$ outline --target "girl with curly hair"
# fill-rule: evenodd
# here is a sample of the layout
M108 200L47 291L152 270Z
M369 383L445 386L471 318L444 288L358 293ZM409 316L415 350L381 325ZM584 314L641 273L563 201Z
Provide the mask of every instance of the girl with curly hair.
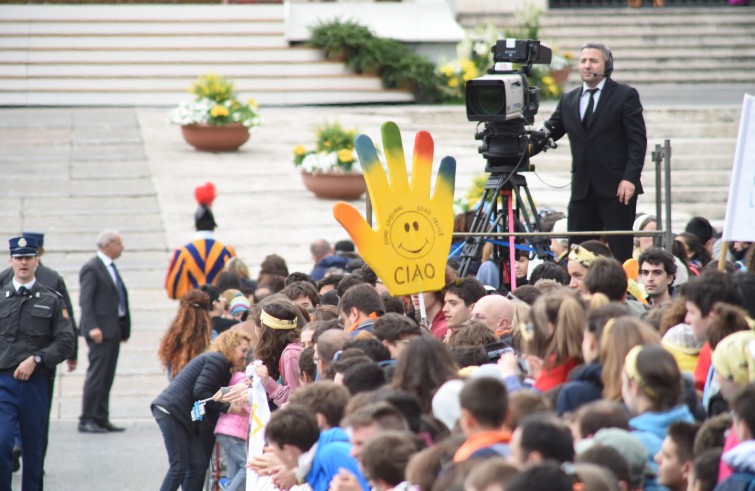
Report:
M261 379L264 388L269 398L278 407L287 401L292 390L300 386L299 373L299 359L302 349L300 341L302 323L296 306L293 302L281 300L262 305L260 315L261 334L255 348L255 358L263 363L256 367L256 373Z
M205 351L210 344L211 324L209 313L210 297L199 289L194 289L187 292L181 299L178 312L161 341L158 353L162 366L166 369L169 379L175 378L182 369L194 358Z

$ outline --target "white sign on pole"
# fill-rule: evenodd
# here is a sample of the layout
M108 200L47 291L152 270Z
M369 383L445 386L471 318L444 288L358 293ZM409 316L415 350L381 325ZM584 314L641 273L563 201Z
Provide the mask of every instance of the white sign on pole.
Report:
M741 116L740 126L735 155L723 234L723 241L755 241L755 95L745 94Z

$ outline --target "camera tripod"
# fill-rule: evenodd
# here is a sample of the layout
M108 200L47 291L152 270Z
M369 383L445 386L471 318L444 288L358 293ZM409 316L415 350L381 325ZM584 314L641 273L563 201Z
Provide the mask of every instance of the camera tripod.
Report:
M507 242L499 238L498 234L542 231L542 223L527 184L526 178L514 171L510 172L492 172L488 177L479 206L474 215L470 231L474 235L466 238L461 254L460 276L466 276L472 261L480 256L482 246L486 240L494 244L492 258L498 266L499 280L498 290L505 292L516 288L515 263L520 254L533 251L537 257L547 261L553 261L553 256L550 250L550 241L541 237L530 237L531 249L517 244L515 238L510 235Z

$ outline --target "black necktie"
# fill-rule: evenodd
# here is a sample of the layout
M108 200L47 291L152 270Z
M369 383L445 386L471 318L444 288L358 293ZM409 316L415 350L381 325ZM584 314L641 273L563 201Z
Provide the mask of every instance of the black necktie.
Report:
M112 262L111 266L115 274L116 284L118 294L119 306L119 314L123 313L125 316L126 308L126 297L125 288L122 281L114 262Z
M583 126L586 128L593 114L594 110L594 94L600 89L594 88L596 89L588 89L587 91L590 95L589 100L582 122Z
M20 286L17 292L19 296L24 297L25 297L30 295L30 290L25 287L26 286Z

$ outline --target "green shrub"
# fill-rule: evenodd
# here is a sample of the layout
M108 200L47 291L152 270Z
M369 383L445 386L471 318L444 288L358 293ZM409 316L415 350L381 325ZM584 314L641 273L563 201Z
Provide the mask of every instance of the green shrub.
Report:
M333 21L318 24L311 29L310 43L324 51L326 58L339 58L343 56L350 57L352 53L366 45L369 41L375 37L369 28L365 27L354 21L348 20L344 22L337 18Z
M414 91L416 99L420 102L429 103L443 102L447 99L441 87L444 81L437 72L435 64L426 58L413 52L399 41L377 37L367 28L353 21L336 20L324 23L320 23L311 29L310 43L316 47L323 50L326 57L330 59L342 56L346 56L346 64L357 73L379 73L384 87L389 89L408 88Z

